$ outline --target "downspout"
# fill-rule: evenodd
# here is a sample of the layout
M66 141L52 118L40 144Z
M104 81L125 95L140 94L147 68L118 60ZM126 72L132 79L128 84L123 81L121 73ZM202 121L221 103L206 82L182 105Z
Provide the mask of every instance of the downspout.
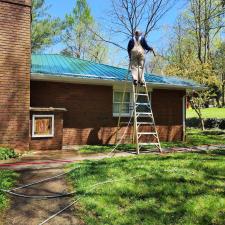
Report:
M182 118L183 122L182 120L183 130L182 141L186 141L186 103L187 95L185 94L182 98Z

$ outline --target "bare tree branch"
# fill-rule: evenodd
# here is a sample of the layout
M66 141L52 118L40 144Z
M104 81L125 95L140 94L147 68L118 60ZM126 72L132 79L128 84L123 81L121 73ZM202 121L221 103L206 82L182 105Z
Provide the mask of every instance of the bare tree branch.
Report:
M112 6L111 15L113 24L121 28L128 31L130 37L132 36L135 30L138 28L143 30L146 36L153 30L161 18L171 9L175 2L175 0L112 0Z
M93 28L87 27L87 29L93 33L95 35L97 36L95 37L98 37L100 41L108 43L113 45L123 50L125 50L127 49L122 46L110 40L105 39L104 37L92 29Z

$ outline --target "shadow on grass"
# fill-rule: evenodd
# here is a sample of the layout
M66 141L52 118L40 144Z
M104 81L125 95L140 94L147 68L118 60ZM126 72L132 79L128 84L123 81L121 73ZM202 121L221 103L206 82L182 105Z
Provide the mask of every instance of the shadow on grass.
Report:
M135 157L107 159L96 162L89 162L86 168L79 173L73 174L74 182L74 188L78 191L78 195L83 196L90 184L104 181L108 179L124 179L124 181L116 182L100 186L86 195L81 203L82 207L82 216L88 224L175 224L224 224L224 217L222 212L224 211L224 176L223 172L225 168L223 163L224 157L218 157L219 162L211 161L212 156L195 153L186 154L174 154L163 156L152 155ZM127 178L137 175L144 175L128 180Z
M221 131L203 131L205 132L198 130L189 130L188 133L186 142L177 141L175 142L161 142L162 149L163 148L168 148L166 149L173 148L177 148L175 147L182 148L190 148L195 146L208 145L225 145L225 132ZM109 152L113 150L115 146L116 145L104 145L98 146L94 145L96 146L85 146L79 150L79 152L84 153L100 153ZM120 144L116 149L117 151L126 152L135 152L136 149L134 144ZM154 146L144 146L142 149L145 151L150 151L155 150Z
M225 133L224 131L218 131L214 130L216 131L212 130L208 130L210 131L202 131L202 134L211 135L224 135Z
M196 153L204 155L204 154L207 155L216 155L214 156L218 155L217 156L223 155L221 156L225 155L225 149L218 149L214 150L202 150L191 152L189 153ZM215 157L214 159L216 159Z

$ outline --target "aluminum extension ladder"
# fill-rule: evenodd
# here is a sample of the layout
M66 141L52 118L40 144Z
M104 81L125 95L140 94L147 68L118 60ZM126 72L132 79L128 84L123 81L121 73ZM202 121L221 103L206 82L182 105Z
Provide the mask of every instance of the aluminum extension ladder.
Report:
M155 123L155 121L151 105L151 103L146 83L145 85L141 87L138 84L137 86L133 85L133 115L134 123L133 138L134 142L136 145L136 150L137 154L139 154L142 147L145 146L155 146L161 153L161 146L158 134Z

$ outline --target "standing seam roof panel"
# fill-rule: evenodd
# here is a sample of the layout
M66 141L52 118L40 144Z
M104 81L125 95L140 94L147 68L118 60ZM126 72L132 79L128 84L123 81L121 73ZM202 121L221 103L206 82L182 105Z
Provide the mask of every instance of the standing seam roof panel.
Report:
M43 54L45 55L37 54L33 54L32 57L32 62L31 73L41 73L50 75L56 74L54 75L60 76L81 77L85 79L96 78L94 79L117 80L125 80L127 75L128 70L126 69L111 66L103 64L99 64L85 60L77 59L78 58L68 57L59 55ZM146 82L152 83L154 84L182 86L197 87L203 87L193 81L182 79L177 77L167 76L162 76L151 74L145 74L145 78ZM129 80L133 80L130 74L129 76Z

